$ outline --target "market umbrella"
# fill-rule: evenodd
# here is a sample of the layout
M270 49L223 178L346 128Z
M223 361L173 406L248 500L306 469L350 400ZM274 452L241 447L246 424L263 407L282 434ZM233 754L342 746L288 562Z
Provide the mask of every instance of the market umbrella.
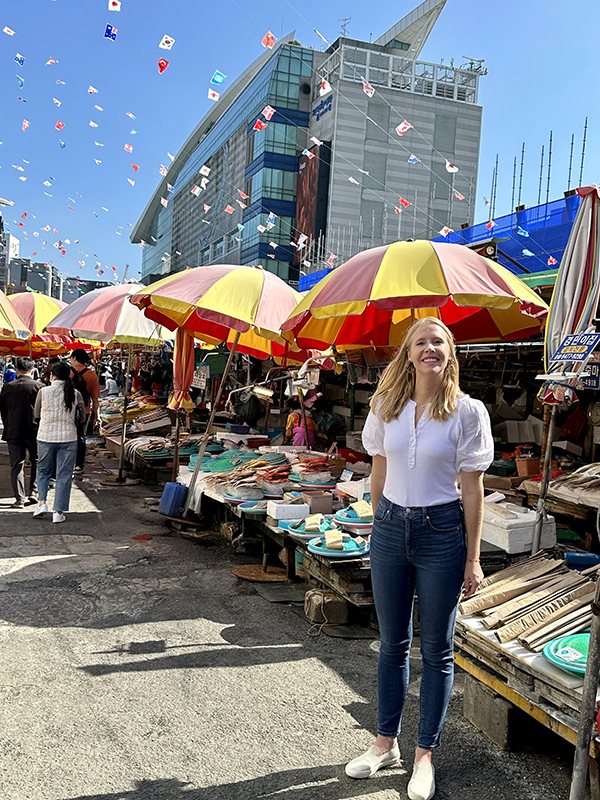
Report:
M22 341L27 340L31 337L31 331L26 324L10 301L7 295L0 291L0 339L17 339Z
M158 325L149 320L134 306L128 302L130 296L139 288L139 284L121 284L95 290L80 296L59 313L45 328L48 333L66 334L79 338L100 340L105 343L128 344L128 363L123 406L121 443L118 474L115 479L115 483L121 484L125 482L123 475L125 438L127 421L128 389L128 377L131 370L131 361L134 344L157 346L163 341L163 333Z
M432 316L439 318L449 327L458 343L516 340L536 334L543 328L548 309L544 302L507 269L461 245L426 241L398 242L359 253L325 277L310 290L282 326L282 335L299 346L323 348L333 344L340 350L399 345L412 322L419 317Z
M20 340L14 340L15 352L21 355L44 354L49 354L50 351L62 353L71 346L78 346L70 336L44 333L44 328L67 304L57 299L32 291L28 291L15 294L9 296L9 300L15 308L32 333L28 343L28 350Z
M276 275L259 267L228 265L214 265L184 271L164 278L132 295L131 302L141 308L148 317L170 329L181 328L194 333L195 337L211 344L230 340L230 353L215 401L211 404L211 412L189 488L184 514L187 512L217 408L235 352L249 347L251 354L264 353L263 357L270 355L272 341L285 345L279 333L281 324L297 305L298 293ZM250 334L251 344L239 345L243 334Z

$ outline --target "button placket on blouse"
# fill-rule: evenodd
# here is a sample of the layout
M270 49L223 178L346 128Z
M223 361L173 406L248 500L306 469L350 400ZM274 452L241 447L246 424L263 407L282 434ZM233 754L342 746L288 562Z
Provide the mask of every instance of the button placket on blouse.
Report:
M408 465L412 470L416 465L416 455L417 437L419 432L424 426L426 422L426 416L428 412L428 405L424 410L416 426L415 423L416 403L412 401L415 407L411 409L410 420L410 438L408 460Z

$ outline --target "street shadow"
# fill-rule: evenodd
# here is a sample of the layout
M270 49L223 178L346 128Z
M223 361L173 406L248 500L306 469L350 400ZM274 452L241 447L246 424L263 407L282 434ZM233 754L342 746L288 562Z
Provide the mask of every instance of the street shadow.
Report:
M282 795L293 800L349 800L355 797L365 797L385 791L395 790L399 797L403 796L403 788L408 779L403 770L398 769L385 771L368 781L356 781L344 775L344 765L329 765L331 766L297 769L274 773L252 779L201 788L193 788L187 783L175 778L139 781L133 790L69 797L68 800L248 800L276 798Z

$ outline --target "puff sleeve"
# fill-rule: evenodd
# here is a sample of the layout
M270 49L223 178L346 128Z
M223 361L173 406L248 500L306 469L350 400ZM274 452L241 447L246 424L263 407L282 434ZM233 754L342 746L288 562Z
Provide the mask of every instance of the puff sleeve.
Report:
M364 428L362 432L362 442L365 449L369 455L373 456L377 455L386 456L384 444L384 423L371 409L366 420Z
M460 470L468 472L486 471L494 459L494 445L489 414L483 403L465 396L459 402L459 418L456 463L457 474Z

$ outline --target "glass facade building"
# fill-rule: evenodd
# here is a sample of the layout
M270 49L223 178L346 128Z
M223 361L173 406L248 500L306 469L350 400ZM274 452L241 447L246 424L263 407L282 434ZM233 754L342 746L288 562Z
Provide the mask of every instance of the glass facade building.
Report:
M322 269L332 257L337 266L358 251L405 238L430 238L446 225L455 229L473 222L482 108L476 103L481 66L447 67L417 60L420 52L447 0L425 0L373 43L340 38L323 52L300 46L291 33L259 56L222 94L185 142L131 233L132 242L142 245L142 280L147 283L184 268L219 263L256 264L295 284L302 275ZM404 119L410 119L415 127L400 140L394 129ZM460 164L460 173L449 179L444 160ZM410 200L410 208L396 215L399 195ZM363 77L377 90L370 98L363 89ZM416 167L406 162L413 147L420 160ZM332 87L323 96L320 91L323 79ZM268 105L274 110L269 120L261 113ZM464 202L455 201L455 191L463 196Z

